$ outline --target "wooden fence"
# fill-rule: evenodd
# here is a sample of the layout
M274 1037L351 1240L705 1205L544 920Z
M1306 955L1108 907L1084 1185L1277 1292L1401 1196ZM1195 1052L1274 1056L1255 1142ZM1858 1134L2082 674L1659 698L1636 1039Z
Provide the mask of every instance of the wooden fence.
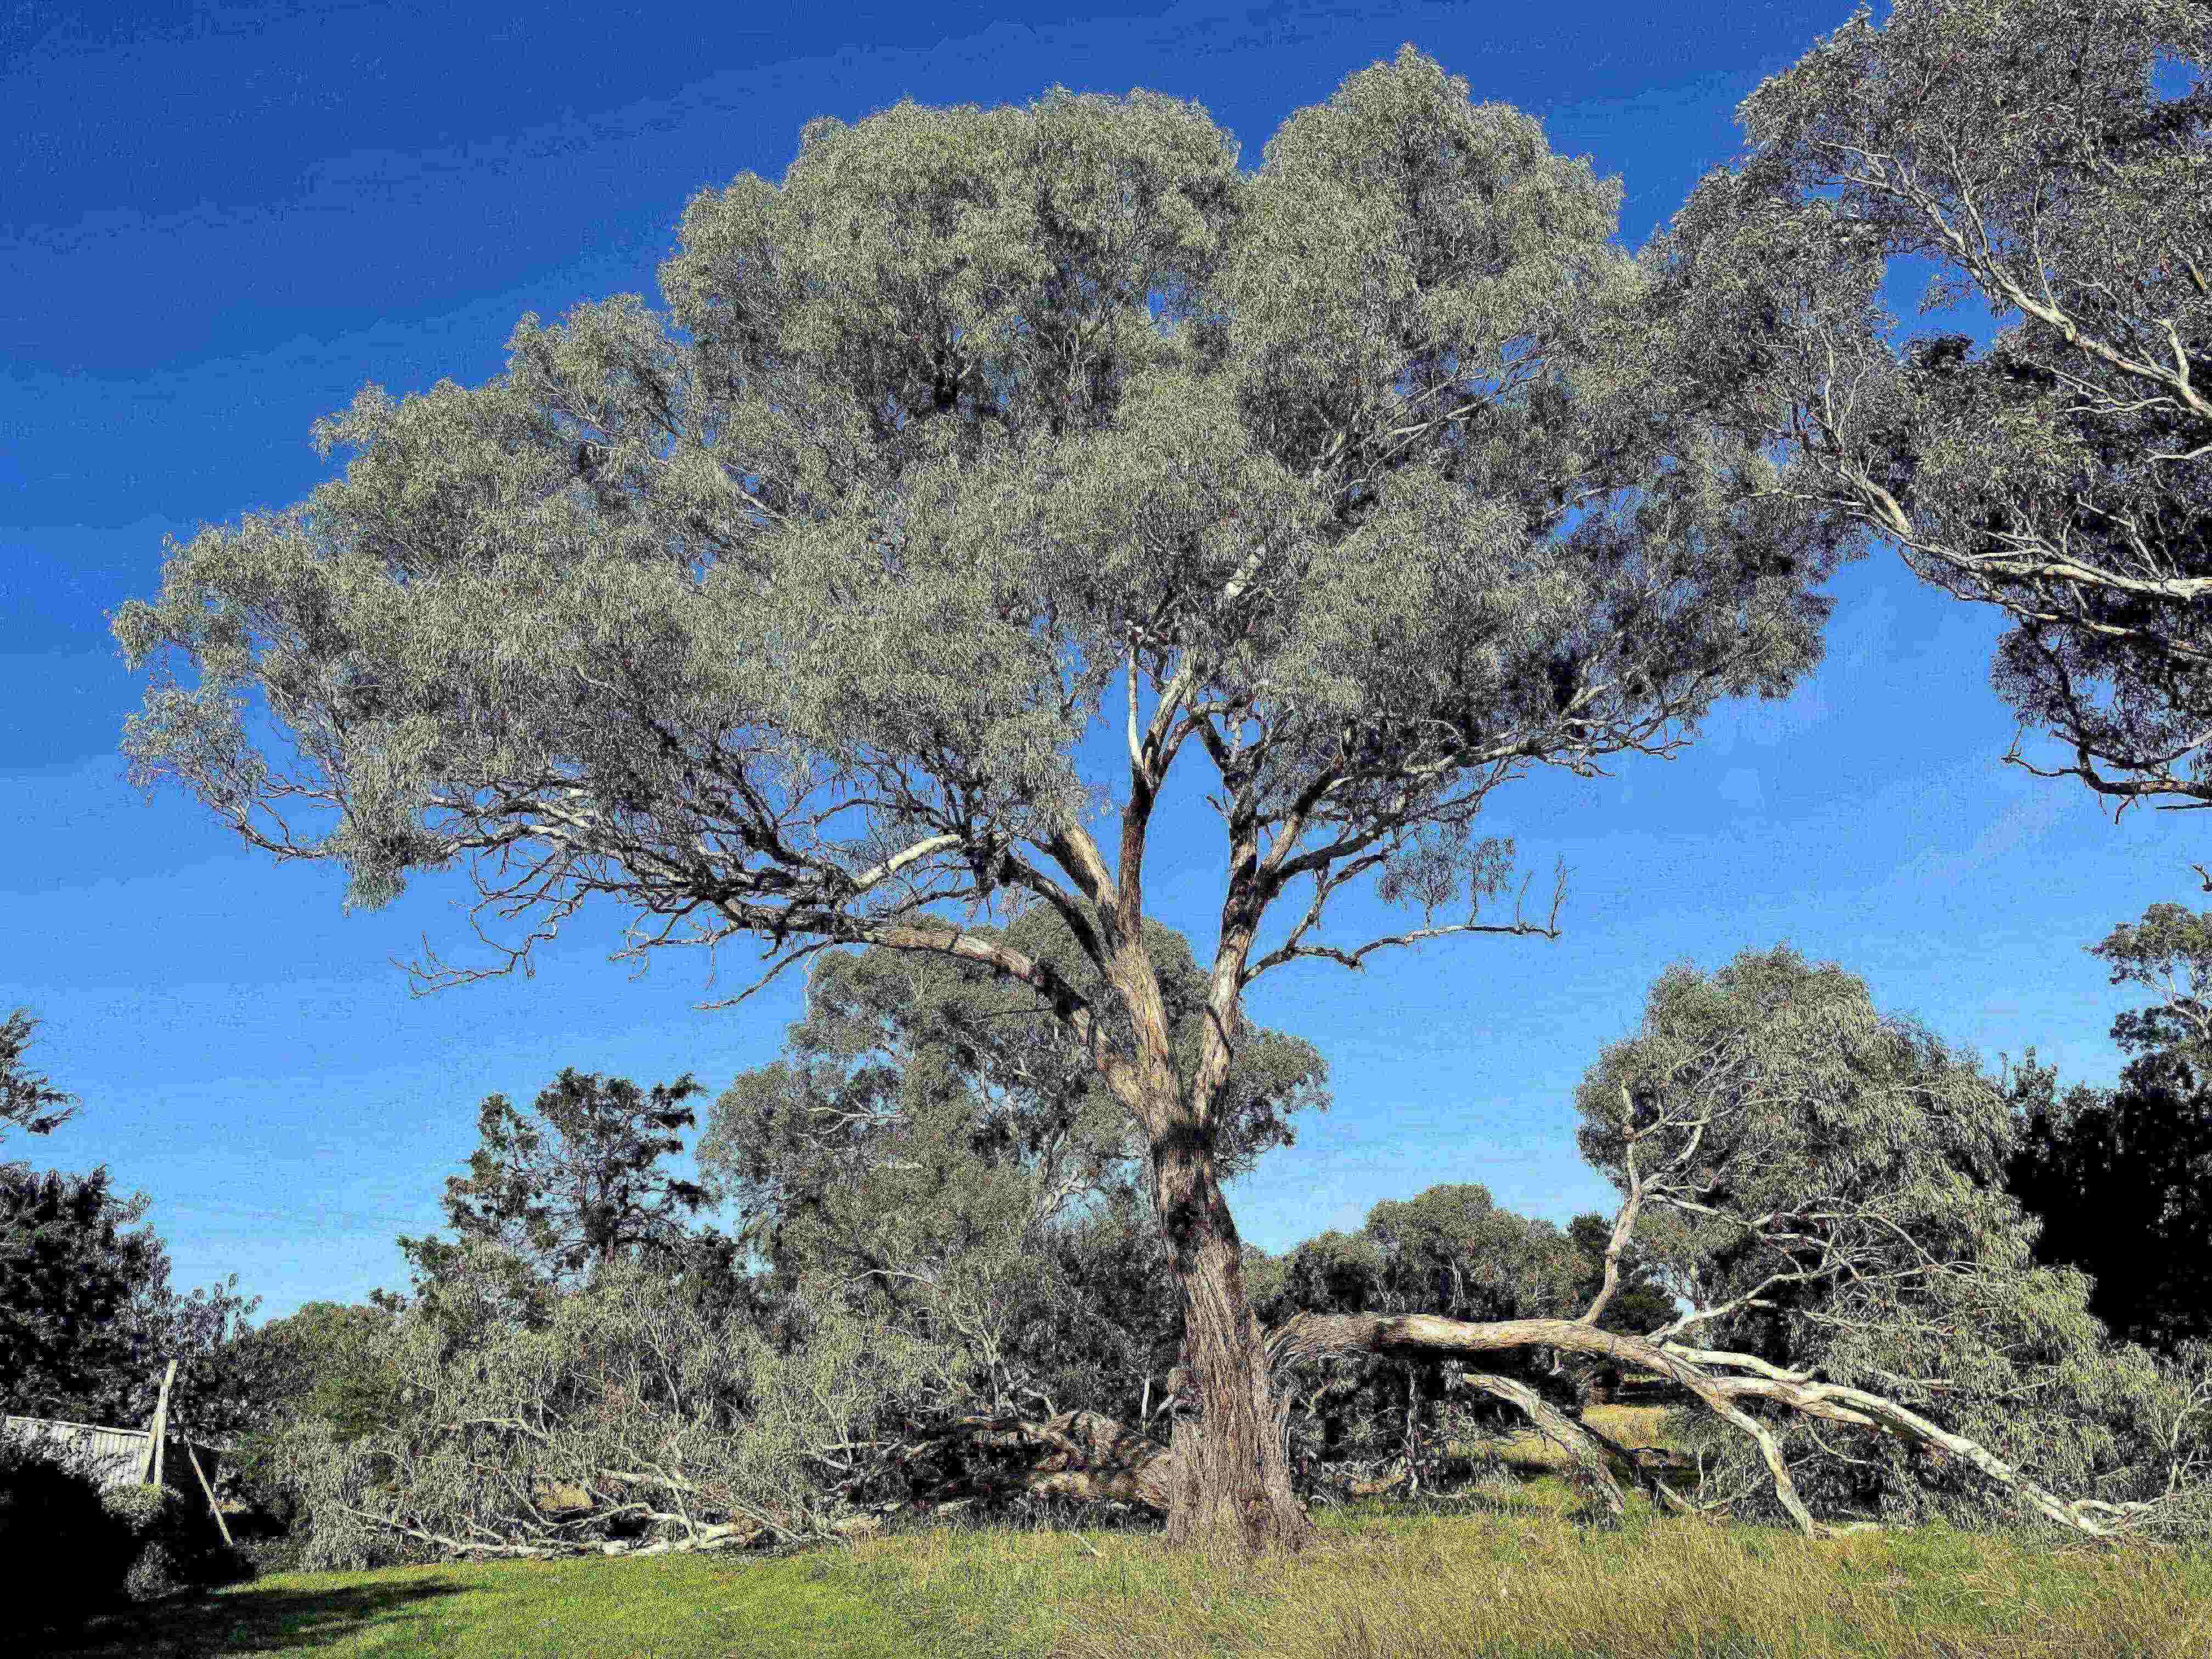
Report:
M102 1489L141 1480L151 1431L9 1415L0 1422L8 1434L52 1441L87 1453L95 1462ZM215 1481L222 1452L217 1448L173 1435L166 1437L162 1462L163 1482L198 1501L202 1494L190 1463L194 1459L210 1483Z

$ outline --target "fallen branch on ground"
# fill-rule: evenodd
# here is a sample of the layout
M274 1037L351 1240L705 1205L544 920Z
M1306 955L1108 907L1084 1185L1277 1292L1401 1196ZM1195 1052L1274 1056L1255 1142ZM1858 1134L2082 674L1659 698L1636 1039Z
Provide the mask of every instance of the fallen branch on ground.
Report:
M2177 1497L2128 1504L2063 1498L1972 1439L1947 1431L1912 1410L1865 1390L1814 1381L1810 1373L1784 1370L1753 1356L1698 1349L1608 1332L1580 1320L1541 1319L1476 1323L1431 1316L1297 1315L1267 1334L1266 1343L1277 1371L1302 1362L1356 1352L1437 1360L1543 1346L1602 1357L1666 1377L1758 1444L1778 1498L1802 1534L1828 1539L1880 1528L1875 1522L1822 1522L1805 1509L1772 1431L1736 1403L1749 1397L1770 1401L1825 1420L1874 1430L1924 1449L1936 1459L1961 1462L2043 1515L2094 1540L2119 1540ZM1067 1411L1040 1423L1005 1417L957 1419L909 1437L917 1443L963 1435L981 1447L1032 1449L1039 1456L1026 1470L988 1485L1033 1493L1133 1504L1164 1515L1174 1465L1170 1448L1097 1413ZM1587 1471L1611 1513L1624 1513L1625 1498L1613 1466L1616 1463L1659 1505L1684 1517L1705 1514L1719 1506L1694 1504L1660 1478L1668 1455L1624 1445L1513 1379L1479 1372L1465 1375L1464 1383L1512 1402ZM1751 1375L1718 1375L1722 1366Z

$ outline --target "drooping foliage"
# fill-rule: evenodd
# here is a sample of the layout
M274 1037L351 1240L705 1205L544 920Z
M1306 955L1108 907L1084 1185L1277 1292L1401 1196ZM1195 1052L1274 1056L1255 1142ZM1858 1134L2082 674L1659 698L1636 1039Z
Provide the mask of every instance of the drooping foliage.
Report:
M303 1496L291 1461L279 1450L280 1442L305 1421L325 1425L331 1444L342 1447L399 1419L405 1387L396 1367L382 1358L380 1341L396 1315L381 1306L319 1302L306 1304L293 1314L240 1333L211 1356L211 1367L223 1378L223 1393L244 1404L223 1466L254 1511L282 1528L298 1528L304 1542Z
M1741 105L1747 155L1705 179L1645 258L1677 285L1684 311L1707 331L1712 406L1809 465L1812 492L1895 544L1916 574L1960 598L1999 608L2014 625L1996 652L1995 687L2023 723L2056 737L2073 759L2044 775L2075 775L2121 807L2147 795L2212 800L2212 757L2199 739L2212 714L2205 599L2212 586L2212 94L2204 77L2212 32L2198 0L1898 0L1879 27L1868 7ZM1895 343L1896 320L1876 302L1877 286L1904 259L1933 262L1923 311L1975 301L2004 325L1986 349L1948 326Z
M462 1345L429 1309L411 1309L362 1334L366 1364L400 1384L386 1416L349 1437L326 1415L295 1413L271 1439L269 1474L295 1496L309 1570L355 1568L477 1547L528 1554L641 1535L695 1540L705 1528L735 1528L778 1540L826 1536L834 1522L852 1516L848 1448L932 1399L951 1363L942 1348L915 1341L853 1312L833 1284L811 1285L766 1325L715 1309L681 1280L623 1260L558 1299L544 1328L489 1322Z
M2079 1272L2035 1264L2033 1223L2002 1186L2012 1132L2002 1094L1978 1066L1907 1018L1877 1013L1864 982L1832 964L1812 965L1786 946L1744 952L1710 976L1687 966L1669 969L1652 988L1638 1034L1608 1048L1577 1091L1583 1156L1641 1204L1638 1238L1693 1305L1665 1328L1685 1346L1747 1352L1772 1367L1881 1395L1978 1443L2049 1486L2118 1501L2160 1496L2166 1440L2190 1404L2188 1385L2139 1348L2116 1346L2087 1309L2089 1284ZM1989 1486L1889 1437L1790 1414L1774 1430L1806 1500L1912 1522L1936 1514L1961 1524L1986 1524L1992 1514ZM1707 1452L1705 1489L1759 1493L1763 1475L1756 1449L1690 1413L1676 1425Z

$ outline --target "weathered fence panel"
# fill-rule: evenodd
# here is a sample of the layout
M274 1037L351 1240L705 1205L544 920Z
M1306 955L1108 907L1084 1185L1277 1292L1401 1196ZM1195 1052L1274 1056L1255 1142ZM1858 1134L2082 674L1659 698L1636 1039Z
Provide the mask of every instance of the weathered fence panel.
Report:
M96 1462L102 1489L137 1482L143 1466L150 1431L10 1415L0 1420L0 1428L9 1434L52 1441L83 1451ZM198 1487L183 1453L184 1437L173 1435L167 1437L163 1462L164 1483L197 1498ZM192 1442L201 1468L213 1483L221 1454L219 1449Z

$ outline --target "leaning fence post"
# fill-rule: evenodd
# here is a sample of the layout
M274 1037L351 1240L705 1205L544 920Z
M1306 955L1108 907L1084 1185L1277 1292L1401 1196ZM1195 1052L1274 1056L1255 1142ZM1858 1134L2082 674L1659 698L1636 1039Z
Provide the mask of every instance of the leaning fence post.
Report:
M191 1466L208 1501L226 1547L234 1547L225 1521L212 1489L198 1460L196 1452L188 1439L184 1444Z
M156 1407L149 1434L149 1442L141 1472L141 1484L161 1484L164 1470L162 1443L166 1435L167 1402L178 1362L173 1358L167 1364L159 1392Z

